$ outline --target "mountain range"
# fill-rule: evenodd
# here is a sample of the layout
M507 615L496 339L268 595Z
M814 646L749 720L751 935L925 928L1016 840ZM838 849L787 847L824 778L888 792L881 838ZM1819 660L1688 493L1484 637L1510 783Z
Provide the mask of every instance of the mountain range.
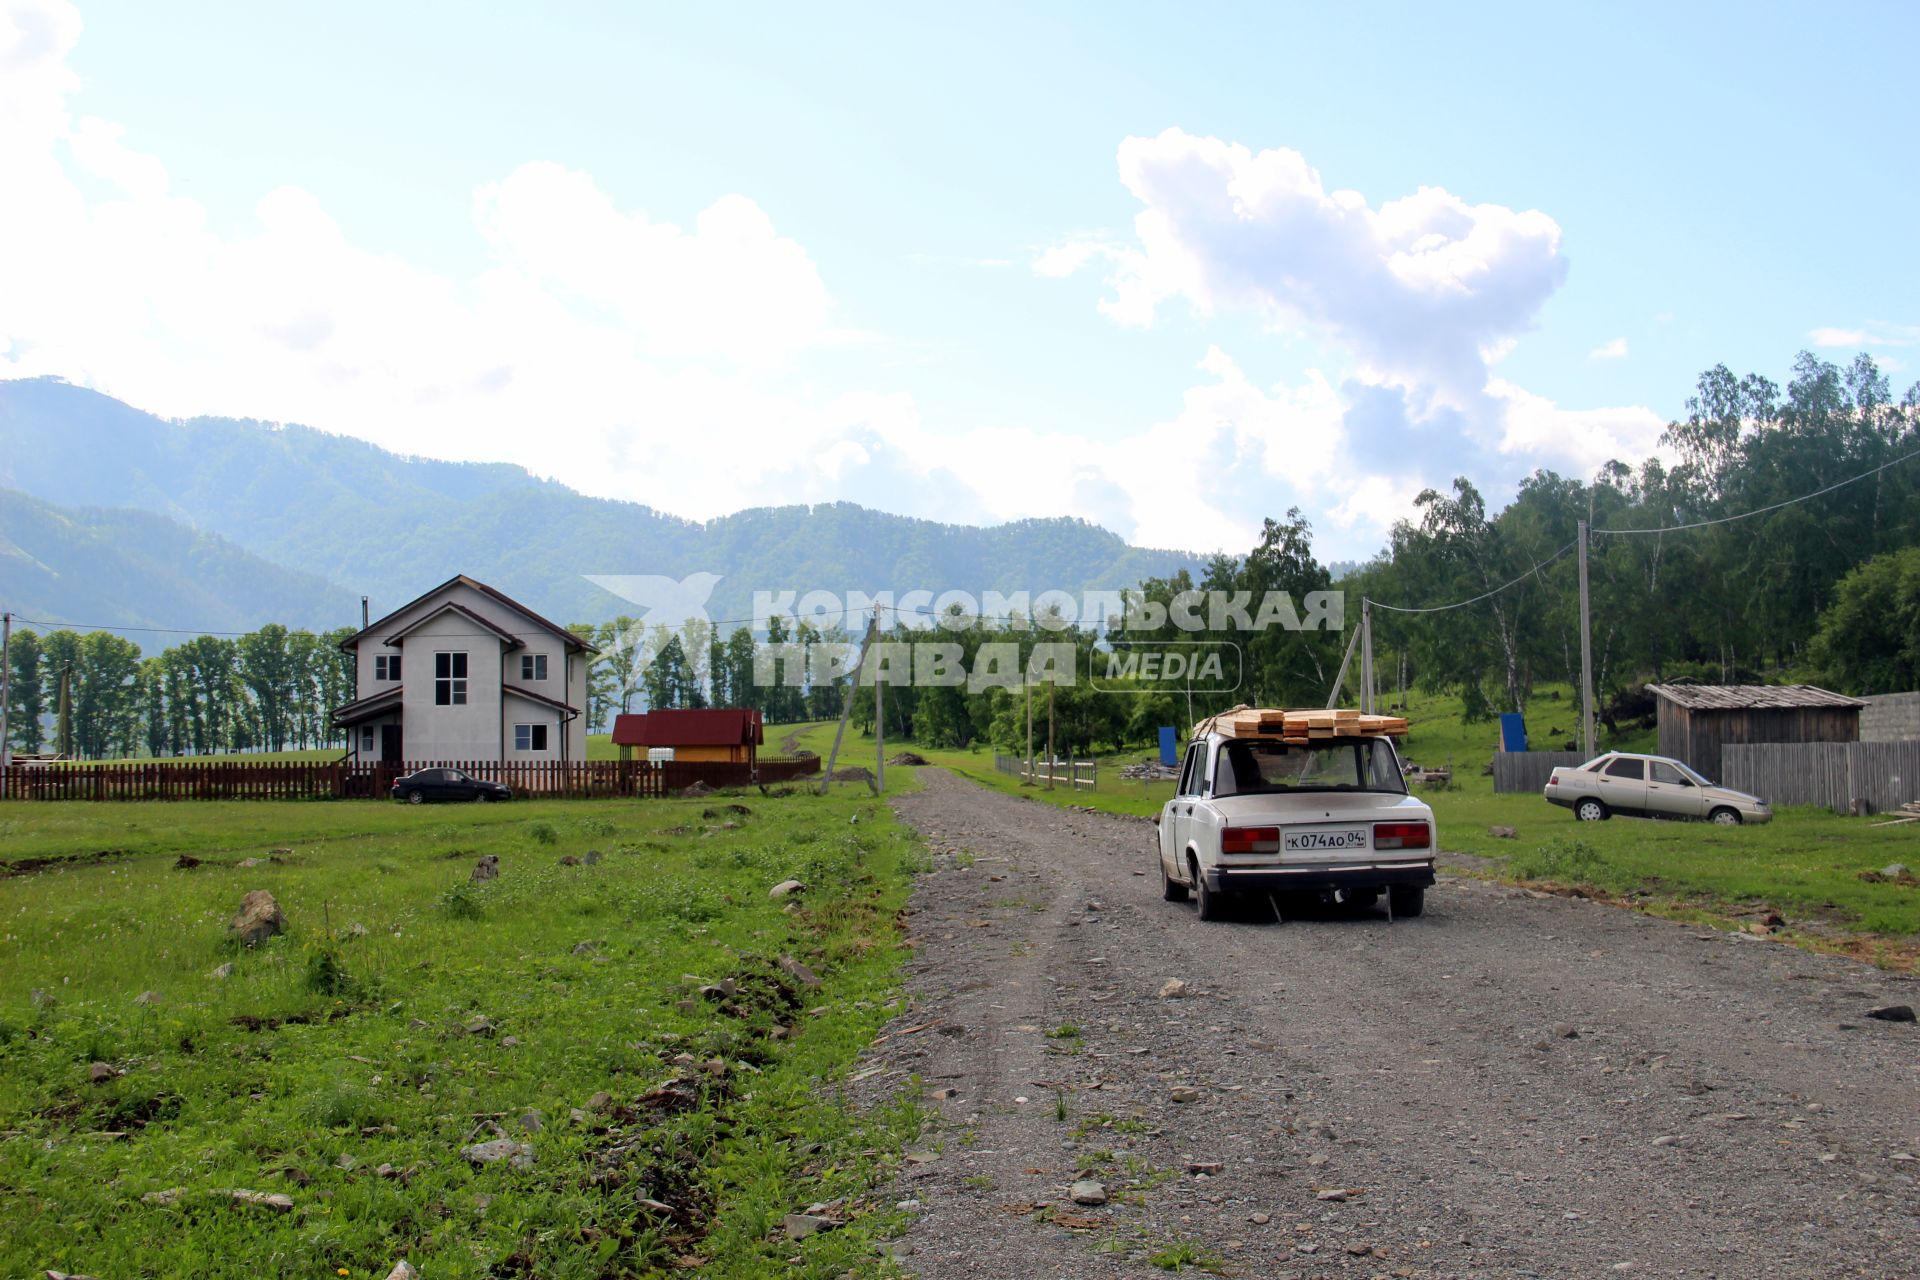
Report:
M597 621L641 609L585 579L587 574L720 575L707 609L714 619L748 618L755 590L1114 590L1204 563L1198 555L1130 546L1110 531L1073 518L1029 519L986 528L943 524L842 503L758 508L699 523L630 502L591 497L508 464L447 462L400 455L356 439L300 426L223 418L163 419L57 378L0 381L0 601L24 617L126 627L171 627L191 631L243 630L274 621L319 628L359 623L359 596L370 596L375 616L457 573L470 573L558 621Z

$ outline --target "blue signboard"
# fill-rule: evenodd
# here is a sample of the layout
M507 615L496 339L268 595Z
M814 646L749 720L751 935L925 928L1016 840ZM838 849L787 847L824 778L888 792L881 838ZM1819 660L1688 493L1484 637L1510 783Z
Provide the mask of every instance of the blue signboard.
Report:
M1159 736L1160 762L1164 765L1171 767L1177 765L1176 748L1176 730L1170 726L1161 726L1158 731Z
M1528 750L1527 737L1523 716L1518 713L1502 713L1500 717L1501 722L1502 750L1509 752L1523 752Z

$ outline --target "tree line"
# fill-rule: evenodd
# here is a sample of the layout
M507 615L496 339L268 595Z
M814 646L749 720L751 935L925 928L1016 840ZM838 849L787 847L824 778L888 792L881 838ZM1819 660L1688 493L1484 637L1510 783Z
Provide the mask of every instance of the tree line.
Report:
M1665 458L1609 462L1587 480L1536 470L1497 511L1468 477L1422 493L1377 557L1336 579L1313 551L1311 527L1297 510L1264 521L1259 543L1242 556L1216 555L1201 573L1149 579L1123 594L1147 616L1189 590L1258 599L1343 590L1349 630L1372 599L1378 685L1458 693L1470 718L1526 709L1536 684L1577 682L1581 670L1575 534L1588 522L1593 661L1602 706L1650 678L1742 683L1789 676L1860 694L1920 687L1920 459L1900 460L1920 450L1920 382L1895 401L1885 373L1864 353L1844 368L1802 352L1784 388L1761 375L1711 368L1663 436ZM15 631L10 734L18 750L64 749L74 756L181 755L341 745L329 713L353 696L352 658L338 647L350 629L318 634L271 625L239 637L201 636L151 656L112 632ZM1350 631L1178 627L1170 616L1143 628L1026 617L931 620L891 615L879 638L911 645L957 645L962 669L973 670L985 645L1011 646L1024 663L1038 643L1070 645L1079 679L1051 690L1056 745L1077 750L1150 741L1157 727L1215 711L1223 695L1144 680L1089 680L1115 655L1178 644L1235 646L1236 686L1225 700L1284 706L1324 703ZM764 635L694 623L674 630L625 617L569 628L600 649L589 671L588 725L602 731L623 711L702 706L754 707L772 724L835 718L841 713L845 682L764 679L769 652L805 654L849 636L776 616ZM889 685L887 733L940 746L983 742L1022 751L1033 692L1016 685ZM859 696L849 711L859 732L873 732L873 699ZM1466 608L1403 613L1466 601Z

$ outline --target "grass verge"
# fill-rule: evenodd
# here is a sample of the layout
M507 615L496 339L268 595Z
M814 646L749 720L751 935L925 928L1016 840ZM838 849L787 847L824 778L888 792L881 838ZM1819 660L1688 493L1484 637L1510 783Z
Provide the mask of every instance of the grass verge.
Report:
M12 859L57 859L0 886L0 1274L383 1275L402 1257L430 1276L634 1278L691 1268L726 1277L870 1273L890 1216L867 1201L920 1119L909 1103L862 1114L841 1106L832 1087L896 1006L901 912L921 851L872 796L837 787L834 794L413 808L360 803L11 804L0 811ZM251 951L232 946L224 927L244 891L266 888L281 902L288 931ZM790 1242L781 1220L816 1203L845 1226ZM500 878L473 884L469 872L484 854L499 856ZM491 1164L462 1150L491 1142L522 1144ZM769 887L791 877L808 888L776 901Z

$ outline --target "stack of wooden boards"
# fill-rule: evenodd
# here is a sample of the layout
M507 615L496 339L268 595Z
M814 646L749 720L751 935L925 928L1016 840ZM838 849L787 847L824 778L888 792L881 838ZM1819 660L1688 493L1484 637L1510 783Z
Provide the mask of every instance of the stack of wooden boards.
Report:
M1239 706L1198 723L1192 734L1196 738L1210 731L1230 737L1278 739L1290 745L1307 745L1315 741L1362 736L1402 736L1408 732L1408 721L1402 717L1366 714L1354 709L1286 710Z

